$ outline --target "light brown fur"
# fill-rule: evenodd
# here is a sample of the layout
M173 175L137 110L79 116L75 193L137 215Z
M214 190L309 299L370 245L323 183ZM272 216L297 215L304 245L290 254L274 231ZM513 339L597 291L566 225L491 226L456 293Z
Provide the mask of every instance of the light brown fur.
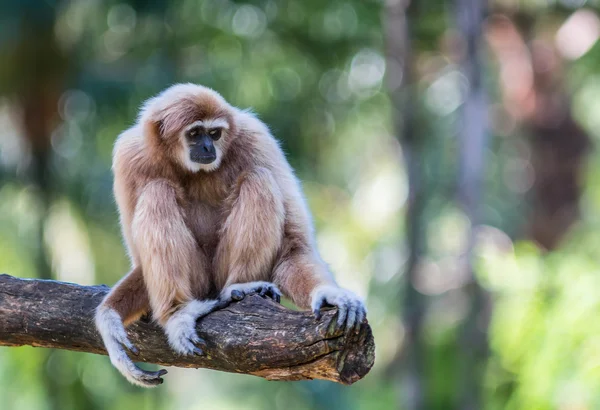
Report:
M321 285L337 286L315 247L310 217L298 182L276 141L263 123L250 113L231 106L215 92L202 86L187 84L174 86L147 102L142 110L137 124L120 135L115 145L113 168L115 177L114 192L119 211L123 234L131 259L132 271L112 289L101 306L116 310L124 323L131 323L149 310L160 324L165 325L171 316L186 302L217 297L224 287L237 283L264 281L274 282L294 303L303 308L310 307L312 293ZM196 121L216 119L225 119L227 126L217 144L221 154L214 169L191 170L182 155L188 155L180 136L183 129Z

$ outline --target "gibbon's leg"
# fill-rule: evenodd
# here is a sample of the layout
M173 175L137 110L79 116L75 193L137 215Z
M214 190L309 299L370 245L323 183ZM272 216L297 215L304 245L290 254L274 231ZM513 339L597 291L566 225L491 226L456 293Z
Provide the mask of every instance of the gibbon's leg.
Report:
M166 181L153 181L146 186L138 199L132 225L132 235L135 248L140 257L144 279L148 292L150 304L154 318L164 329L171 347L180 354L204 354L199 346L205 342L196 334L196 321L217 308L217 300L194 300L194 296L201 297L209 293L209 272L202 268L207 266L204 253L200 250L195 238L185 222L184 212L178 203L176 188Z
M317 318L321 317L320 309L325 306L335 306L339 309L336 325L338 329L345 327L348 330L358 328L366 316L366 309L362 300L351 291L341 288L337 285L325 264L320 258L315 250L310 247L302 237L294 232L293 224L288 222L281 255L273 273L275 284L280 287L284 294L288 297L298 306L302 308L311 308Z
M150 306L147 292L145 287L141 267L136 267L112 288L97 309L95 319L96 325L112 363L131 383L141 386L148 387L155 386L162 383L162 375L166 374L166 369L154 372L146 371L138 368L128 356L124 347L137 356L139 351L129 340L124 327L137 320L148 311Z
M267 295L279 302L281 293L273 284L265 281L270 279L272 267L281 244L285 214L282 194L271 172L265 168L258 167L252 171L246 173L238 178L236 189L227 201L228 215L220 231L220 238L215 257L215 266L217 286L222 290L220 298L223 302L242 299L246 294L257 293L263 296Z

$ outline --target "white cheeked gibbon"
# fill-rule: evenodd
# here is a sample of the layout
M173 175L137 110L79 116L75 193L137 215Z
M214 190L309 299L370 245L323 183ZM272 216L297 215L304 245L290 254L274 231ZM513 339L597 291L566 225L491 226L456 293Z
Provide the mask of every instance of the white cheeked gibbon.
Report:
M169 88L143 105L137 123L118 137L113 153L114 193L120 214L120 222L132 265L131 271L112 288L97 310L95 321L113 365L133 384L148 387L159 385L166 370L153 372L142 370L129 358L127 351L136 354L137 350L127 337L125 327L149 312L165 332L171 347L180 354L202 354L203 341L196 333L196 321L219 307L253 293L269 296L279 302L282 293L301 308L311 308L318 318L321 306L329 305L338 307L337 326L350 330L360 325L366 315L365 305L355 294L338 286L316 249L312 223L299 183L278 144L265 125L251 113L232 106L213 90L195 84L179 84Z

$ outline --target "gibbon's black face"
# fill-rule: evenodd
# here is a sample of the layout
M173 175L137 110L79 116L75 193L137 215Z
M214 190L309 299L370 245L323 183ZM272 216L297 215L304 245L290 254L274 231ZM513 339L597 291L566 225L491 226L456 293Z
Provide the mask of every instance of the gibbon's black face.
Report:
M189 129L186 133L186 137L189 148L190 161L202 164L210 164L216 160L217 154L214 144L221 136L222 131L221 128L215 128L205 129L203 126L199 125Z

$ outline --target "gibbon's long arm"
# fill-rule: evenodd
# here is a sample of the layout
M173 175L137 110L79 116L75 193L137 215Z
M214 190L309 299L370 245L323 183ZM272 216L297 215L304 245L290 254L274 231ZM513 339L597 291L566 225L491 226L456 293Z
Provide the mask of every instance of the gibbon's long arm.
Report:
M226 308L210 314L199 321L196 328L199 336L206 340L206 356L177 355L169 346L162 329L148 321L137 321L128 328L128 336L139 350L136 361L171 366L194 368L207 368L229 372L249 374L275 380L323 379L346 384L352 384L365 376L373 366L375 346L371 329L366 321L354 332L345 332L335 328L336 309L323 311L322 317L318 320L309 312L292 311L260 295L250 295ZM55 281L19 279L8 275L0 275L0 346L19 346L26 345L107 354L94 324L94 311L109 290L107 286L83 286Z

